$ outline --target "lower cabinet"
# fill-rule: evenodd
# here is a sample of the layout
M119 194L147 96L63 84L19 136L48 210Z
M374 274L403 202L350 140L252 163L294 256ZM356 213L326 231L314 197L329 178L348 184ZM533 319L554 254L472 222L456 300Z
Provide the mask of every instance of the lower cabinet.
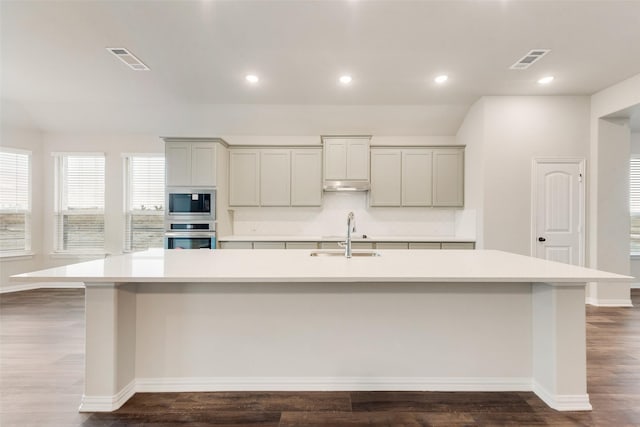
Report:
M475 249L475 244L472 242L444 242L440 245L442 249Z
M221 242L221 249L325 249L344 249L344 247L339 245L336 241L313 242L311 241L303 242L297 241L293 242L287 241L256 241L252 242L242 241L225 241ZM352 249L377 249L382 250L405 249L421 250L458 249L475 249L475 242L365 242L357 241L352 243Z
M225 242L221 242L221 249L253 249L253 243L251 242L239 241L223 241Z
M425 249L437 249L437 250L441 249L441 243L437 242L412 242L410 243L409 244L409 249L418 249L416 250Z
M260 241L262 242L253 242L253 249L285 249L285 242L264 242Z
M286 245L286 249L318 249L318 242L286 242L285 247Z
M377 250L378 249L406 249L410 248L408 243L396 242L380 242L375 244Z

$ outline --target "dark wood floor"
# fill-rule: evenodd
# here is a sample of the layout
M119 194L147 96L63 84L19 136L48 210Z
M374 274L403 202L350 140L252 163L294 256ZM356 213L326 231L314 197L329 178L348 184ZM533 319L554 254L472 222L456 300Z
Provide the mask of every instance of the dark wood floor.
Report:
M115 413L79 414L77 410L83 388L83 289L39 290L0 295L0 426L17 426L207 426L212 425L293 426L469 426L509 425L526 426L542 425L565 426L640 426L640 289L633 292L634 308L587 308L588 368L588 389L594 410L590 412L558 412L550 409L532 393L349 392L175 393L137 394Z

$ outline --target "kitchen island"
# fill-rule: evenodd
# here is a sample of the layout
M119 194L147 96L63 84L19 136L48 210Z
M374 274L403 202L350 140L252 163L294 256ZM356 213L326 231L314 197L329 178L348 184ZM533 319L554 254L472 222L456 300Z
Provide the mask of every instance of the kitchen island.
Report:
M252 390L368 390L533 391L550 406L559 410L590 410L586 381L585 284L591 281L626 281L629 277L497 251L444 251L382 250L374 257L311 256L309 250L152 250L13 276L16 281L82 281L86 288L86 369L81 411L113 411L137 392Z

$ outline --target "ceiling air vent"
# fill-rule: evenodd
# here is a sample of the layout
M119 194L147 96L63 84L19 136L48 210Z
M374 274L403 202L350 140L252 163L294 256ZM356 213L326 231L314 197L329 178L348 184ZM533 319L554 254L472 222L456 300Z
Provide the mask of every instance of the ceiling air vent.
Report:
M137 71L146 70L151 70L135 56L125 48L106 48L110 52L132 69Z
M530 51L509 68L511 69L520 70L527 69L536 62L551 51L550 49L535 49Z

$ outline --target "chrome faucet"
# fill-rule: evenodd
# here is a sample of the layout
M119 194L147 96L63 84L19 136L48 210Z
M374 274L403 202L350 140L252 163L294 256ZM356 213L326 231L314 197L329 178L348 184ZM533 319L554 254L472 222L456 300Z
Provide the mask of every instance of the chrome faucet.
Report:
M351 233L356 231L355 216L353 212L349 212L347 220L347 235L345 249L345 257L350 258L352 257L352 242Z

